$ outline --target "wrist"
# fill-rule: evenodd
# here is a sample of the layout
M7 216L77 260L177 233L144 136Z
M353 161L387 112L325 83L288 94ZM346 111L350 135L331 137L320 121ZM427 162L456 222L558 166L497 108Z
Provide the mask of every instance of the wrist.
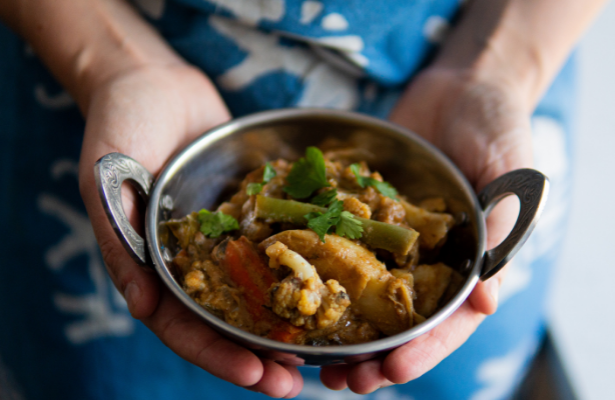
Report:
M456 71L468 79L503 88L518 98L527 105L528 113L532 111L542 92L551 79L546 72L544 56L526 33L516 27L523 27L523 24L518 24L514 9L506 9L506 2L476 0L472 4L453 33L443 46L432 66L435 68Z
M94 0L85 2L69 0L35 0L35 4L29 4L32 0L22 0L19 7L33 10L29 13L21 13L22 17L18 22L18 31L61 83L75 99L84 114L86 114L91 98L96 89L118 76L153 65L159 66L179 64L183 64L183 60L170 49L153 29L123 0Z
M517 94L518 98L526 105L527 112L531 113L551 80L550 76L546 70L543 54L528 40L520 33L501 25L490 39L484 49L476 59L470 68L474 76L481 81L502 86Z

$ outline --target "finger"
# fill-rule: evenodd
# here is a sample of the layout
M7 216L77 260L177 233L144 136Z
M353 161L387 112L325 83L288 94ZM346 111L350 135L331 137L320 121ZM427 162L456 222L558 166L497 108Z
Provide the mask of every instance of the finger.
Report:
M392 382L385 377L381 371L382 365L382 360L380 359L365 361L355 366L349 371L347 379L348 387L354 392L360 394L368 394L380 388L392 385Z
M484 314L476 312L469 302L465 302L455 313L439 325L427 333L396 349L385 358L381 370L384 377L393 383L400 384L416 379L430 370L465 342L474 331L484 318ZM355 379L369 379L363 374Z
M303 388L303 378L298 368L294 367L287 367L287 370L291 373L293 380L293 387L291 391L284 398L291 398L295 397L299 395Z
M264 367L259 358L250 351L243 347L226 339L203 323L194 313L187 308L167 289L163 289L158 307L154 313L143 321L162 341L166 345L181 357L220 378L243 387L252 386L258 383L263 376Z
M328 388L332 390L342 390L347 388L347 376L352 366L347 364L343 364L341 365L334 365L322 367L320 374L320 378L322 383Z
M507 267L505 267L496 274L485 281L479 281L468 298L468 300L472 306L477 312L489 315L493 314L497 310L498 304L500 287L507 273Z
M80 191L83 199L106 266L110 276L116 287L126 300L130 312L134 317L139 319L144 318L152 314L156 308L159 297L159 279L151 269L141 266L134 261L120 242L115 232L111 226L104 210L99 196L94 177L94 162L89 158L82 157L80 164ZM133 204L126 204L125 210L131 215L134 208Z
M268 396L276 398L281 398L290 394L294 388L294 377L290 370L292 367L286 367L279 364L274 361L265 359L262 362L264 369L261 379L254 385L247 387L250 390L268 395Z

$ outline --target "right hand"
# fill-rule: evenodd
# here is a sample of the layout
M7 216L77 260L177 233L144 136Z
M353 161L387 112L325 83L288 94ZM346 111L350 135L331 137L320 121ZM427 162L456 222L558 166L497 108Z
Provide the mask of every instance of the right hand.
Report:
M172 64L167 66L143 67L124 72L95 88L90 97L86 113L86 128L79 168L80 189L110 276L118 290L123 294L133 317L139 319L148 327L170 348L181 357L220 378L240 386L276 397L294 397L302 388L302 377L295 367L282 366L272 361L259 358L250 351L226 339L205 324L164 287L153 270L135 263L120 243L104 212L94 178L94 163L101 157L112 152L120 152L137 160L155 176L169 158L205 131L230 119L229 113L210 81L199 71L185 64ZM133 226L138 226L139 215L135 195L124 189L123 194L124 208Z
M501 79L498 75L465 70L431 67L426 69L413 80L391 113L390 120L415 132L442 150L459 168L478 192L498 177L514 169L532 167L532 148L530 122L530 113L526 95L520 83ZM402 384L421 376L433 368L465 342L487 315L496 312L499 287L506 273L502 270L486 281L479 281L466 301L449 317L434 329L394 350L383 358L366 361L357 365L328 366L322 369L321 379L329 388L342 389L348 386L354 392L365 394L392 384ZM516 219L515 203L503 200L487 218L487 248L493 248L509 233Z

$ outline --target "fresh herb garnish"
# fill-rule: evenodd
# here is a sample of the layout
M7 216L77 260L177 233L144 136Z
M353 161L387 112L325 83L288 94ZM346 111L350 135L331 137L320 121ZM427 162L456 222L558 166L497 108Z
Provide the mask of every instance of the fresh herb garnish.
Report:
M267 162L264 169L263 176L263 182L267 183L277 175L276 171L269 162Z
M263 186L276 176L277 174L275 170L268 161L264 169L263 175L263 179L262 183L251 183L247 185L246 191L248 195L255 195L261 192L263 188Z
M317 147L308 147L306 150L306 156L294 163L290 172L286 178L288 185L283 190L295 199L303 199L308 197L315 191L323 187L330 186L326 178L326 174L324 158L322 153Z
M388 197L392 199L397 200L398 191L391 185L387 182L382 182L370 177L365 177L360 175L360 171L361 165L355 163L350 166L351 171L353 172L357 179L358 184L363 188L367 186L372 186L377 190L384 196Z
M217 238L223 233L239 229L238 221L235 218L220 211L213 213L207 210L203 209L198 212L198 219L200 223L200 231L206 236L212 238Z
M320 206L325 207L327 206L337 198L337 189L333 188L335 189L325 191L314 197L311 201L312 204Z
M340 236L344 236L350 239L358 239L362 237L363 228L362 226L362 222L355 218L353 214L347 211L342 211L340 217L340 222L336 226L336 234Z
M322 242L325 243L325 235L335 227L335 233L340 236L344 236L353 239L361 238L363 230L361 221L357 220L352 213L343 210L343 202L338 200L334 200L325 213L317 212L312 212L304 216L308 221L308 227L314 231L319 237Z

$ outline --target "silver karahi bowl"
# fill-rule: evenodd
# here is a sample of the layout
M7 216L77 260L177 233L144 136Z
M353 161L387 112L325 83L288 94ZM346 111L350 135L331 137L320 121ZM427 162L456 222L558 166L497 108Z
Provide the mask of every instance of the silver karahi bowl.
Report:
M136 261L154 268L170 291L184 304L214 329L262 356L293 365L320 365L357 362L375 357L402 345L434 328L448 317L464 302L480 279L486 280L499 271L527 240L544 206L548 189L548 179L536 170L526 169L513 171L493 181L477 196L466 179L453 163L436 148L414 133L388 122L356 113L317 109L287 109L259 113L237 119L206 132L173 158L156 179L135 160L117 153L106 155L97 162L95 172L102 201L110 221L126 249ZM445 199L450 212L463 222L451 231L442 253L446 264L456 269L466 278L457 294L446 305L425 321L399 334L363 344L320 347L282 343L254 335L227 324L202 308L184 292L174 276L171 261L177 250L171 244L163 242L162 223L171 218L180 218L200 208L212 209L235 190L245 174L268 160L279 158L296 159L309 146L317 145L327 138L335 138L349 142L371 155L367 162L412 201L437 196ZM501 199L512 194L520 199L520 211L515 226L506 239L494 249L485 252L487 234L485 220L492 207ZM146 239L141 238L128 222L123 210L120 191L124 179L135 185L147 204L145 219Z

